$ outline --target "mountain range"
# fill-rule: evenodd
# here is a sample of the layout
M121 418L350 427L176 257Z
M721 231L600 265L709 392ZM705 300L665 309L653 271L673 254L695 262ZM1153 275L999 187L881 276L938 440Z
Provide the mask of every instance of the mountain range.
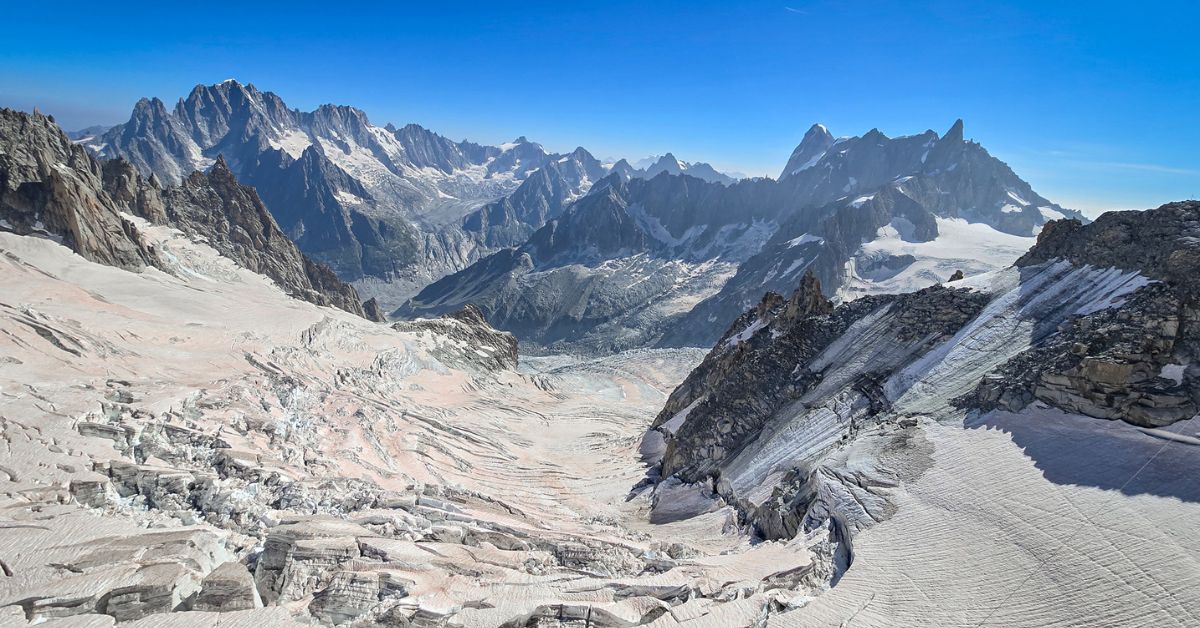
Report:
M318 305L331 305L359 315L380 319L377 307L373 302L364 309L354 288L342 282L328 268L309 259L281 232L253 189L239 184L220 155L206 174L196 170L176 186L162 186L153 174L147 180L123 160L99 161L73 141L50 118L0 108L0 209L4 210L0 226L19 235L39 235L57 240L89 260L137 272L153 267L168 273L182 272L172 253L146 245L138 234L135 218L170 226L205 241L243 267L271 278L289 293Z
M756 301L763 290L784 290L806 271L813 271L831 297L845 299L873 293L908 291L937 283L956 272L972 275L1003 267L1022 254L1046 220L1082 216L1040 196L1008 166L965 137L959 120L943 136L932 131L890 139L875 128L862 136L836 138L821 124L810 127L777 179L734 179L703 163L689 164L669 153L639 162L602 162L582 148L555 155L523 137L498 146L452 141L415 124L374 126L360 109L326 104L309 113L287 107L277 95L231 80L215 85L198 85L170 111L159 99L142 99L125 125L79 131L76 141L103 158L122 157L141 173L169 184L182 181L191 171L210 169L219 157L238 180L255 188L282 231L304 251L398 318L445 314L475 303L494 326L516 333L529 349L607 352L642 346L706 346L719 336L725 323Z
M224 151L170 182L82 146L112 130L68 137L49 116L0 109L0 534L0 624L90 626L661 626L1190 625L1200 597L1200 455L1200 201L1186 201L1084 221L1040 196L954 124L944 135L834 137L822 126L812 127L778 180L706 181L683 172L640 176L577 151L531 169L509 194L446 222L457 236L497 250L427 288L440 302L410 302L414 315L467 302L446 315L385 323L382 308L300 249Z
M972 275L1004 267L1021 255L1047 220L1078 215L1038 195L1006 165L976 143L965 139L961 119L942 137L933 131L891 139L874 129L860 137L834 138L821 124L811 127L778 180L754 179L723 185L665 172L641 181L610 176L518 246L502 250L426 287L395 315L409 316L452 311L469 302L481 305L492 323L538 346L609 352L638 346L703 346L715 341L728 321L755 302L764 290L784 289L809 270L818 275L830 296L907 291L938 283L958 270Z
M178 183L194 170L207 170L221 154L240 181L254 186L282 229L310 256L329 265L343 279L396 305L431 281L463 267L499 247L514 245L607 173L646 176L623 160L603 165L581 147L566 155L553 154L523 137L498 146L452 141L416 124L375 126L359 108L324 104L310 113L289 108L279 96L232 79L213 85L198 85L170 109L159 98L143 98L135 106L128 122L103 130L92 128L78 133L79 141L102 158L125 158L147 177L153 174L165 183ZM654 168L695 173L725 182L733 181L705 164L686 164L665 156Z

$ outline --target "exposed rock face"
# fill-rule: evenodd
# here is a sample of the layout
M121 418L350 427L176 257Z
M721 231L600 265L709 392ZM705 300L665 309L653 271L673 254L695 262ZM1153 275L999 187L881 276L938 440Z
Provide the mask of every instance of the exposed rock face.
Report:
M454 310L469 302L478 304L494 325L513 332L533 346L602 352L637 346L708 346L720 335L724 324L757 301L763 290L788 291L805 272L814 272L831 296L851 288L859 292L905 292L942 281L955 267L964 266L974 274L1007 266L1033 243L1032 236L1048 219L1070 213L1033 192L1025 182L976 143L965 141L960 122L942 138L933 132L891 139L874 130L859 138L832 139L822 127L813 127L793 157L794 164L780 180L745 180L727 185L702 181L665 168L650 180L607 178L515 248L494 254L425 288L395 315L422 316ZM930 258L946 239L956 243L990 234L1002 242L994 247L986 242L968 255Z
M710 345L721 332L720 321L731 320L756 302L764 289L785 292L806 272L811 271L820 279L828 294L844 300L877 293L913 291L941 281L956 269L971 275L1006 267L1035 242L1032 238L1046 221L1066 215L1083 218L1037 195L1026 182L977 143L963 140L961 120L942 137L931 131L918 135L891 139L874 130L861 137L833 140L819 124L809 131L793 158L780 182L805 209L791 213L756 255L745 261L720 292L700 302L678 325L673 325L661 341L662 346Z
M718 474L725 461L737 457L743 449L784 406L803 398L823 381L822 366L814 364L815 359L857 322L870 315L890 318L889 334L895 345L895 355L868 365L873 371L861 374L853 386L879 413L889 406L877 388L901 359L917 357L951 336L984 307L988 297L975 292L937 287L909 295L869 297L836 307L822 295L819 281L809 272L789 299L769 292L758 306L737 319L697 369L675 390L652 426L669 437L661 466L662 477L675 476L690 484Z
M123 160L98 161L68 139L60 129L43 116L6 110L0 111L0 169L5 199L0 207L0 226L15 233L54 236L85 258L136 272L151 264L172 272L170 264L156 258L157 253L142 244L134 224L120 213L125 212L159 224L167 224L207 241L239 265L274 279L289 294L317 304L337 307L361 316L365 314L354 288L342 282L327 268L310 260L281 232L253 189L238 184L221 156L208 173L194 172L178 187L161 188L156 177L144 179Z
M303 251L331 267L341 277L349 281L368 275L386 275L419 262L422 254L422 235L401 215L388 215L362 183L331 162L316 145L311 145L294 158L285 151L263 146L253 161L239 163L240 179L259 193L280 227Z
M354 288L341 282L329 269L306 258L291 240L279 230L274 220L253 189L239 184L222 157L218 158L208 173L196 172L187 177L179 187L169 188L163 192L168 222L187 233L207 239L218 251L247 268L270 277L292 295L317 304L332 306L365 316Z
M823 297L815 275L807 274L789 300L771 292L736 321L696 370L674 391L643 442L643 452L657 462L655 508L671 519L699 515L714 503L734 504L743 519L765 538L787 538L828 528L836 547L834 564L843 569L853 561L853 531L891 516L893 509L885 495L897 482L887 469L888 459L920 460L924 447L912 432L921 417L951 423L998 409L1018 413L1036 402L1040 408L1157 428L1194 417L1200 409L1196 290L1197 231L1200 227L1200 203L1186 201L1143 212L1116 213L1085 226L1071 219L1048 223L1037 244L1015 266L986 279L953 277L954 282L899 296L869 296L835 306Z
M138 101L127 123L79 140L103 157L124 157L145 176L152 174L170 184L182 183L192 171L209 169L221 154L240 181L255 187L283 231L307 254L328 265L345 281L360 281L392 309L424 286L504 246L516 246L604 175L648 176L625 162L602 164L580 147L568 155L552 154L523 137L498 147L453 141L416 125L375 127L361 110L346 106L324 105L309 113L288 108L278 95L230 80L214 85L198 85L171 109L157 97ZM705 164L695 164L687 172L727 180Z
M681 161L671 153L666 153L650 164L642 171L636 174L642 178L652 179L662 173L666 173L670 175L680 175L684 174L710 182L728 185L734 183L737 179L715 170L711 165L704 163L697 163L693 164Z
M113 175L82 148L72 143L54 123L40 114L29 114L0 108L0 227L22 235L35 234L56 238L86 259L138 272L153 262L153 254L139 243L134 227L118 213L123 208L104 191Z
M467 215L462 222L464 230L472 234L486 247L493 249L518 246L527 240L534 231L561 213L567 205L587 192L593 184L608 175L608 169L581 147L565 157L550 161L524 181L514 192Z
M47 562L60 565L61 574L56 580L22 590L7 589L0 600L0 606L19 605L24 612L24 619L36 622L81 615L107 615L119 622L134 620L154 614L168 613L181 607L199 589L202 578L228 555L221 536L211 531L193 529L146 532L131 535L127 529L121 536L102 536L84 544L63 543L56 547L39 547L45 542L40 539L25 539L41 551L41 558ZM59 535L73 533L73 525L87 525L83 520L69 522L69 514L61 513L68 517L66 521L54 523ZM7 563L27 574L34 566L25 560L17 561L9 554Z
M962 403L978 407L1018 410L1037 400L1077 413L1155 427L1186 419L1200 411L1200 374L1195 364L1200 348L1200 247L1196 244L1200 231L1200 202L1171 203L1150 211L1107 213L1087 227L1069 219L1048 224L1035 247L1017 262L1020 267L1030 267L1061 258L1077 265L1109 266L1138 272L1159 282L1140 289L1125 300L1120 309L1083 312L1066 322L1052 338L1005 364Z
M436 319L421 319L395 323L392 328L402 331L426 331L443 340L438 349L439 357L448 364L463 368L481 365L487 369L513 369L517 367L518 355L517 340L513 334L496 330L487 321L477 306L469 304L461 310L444 315Z

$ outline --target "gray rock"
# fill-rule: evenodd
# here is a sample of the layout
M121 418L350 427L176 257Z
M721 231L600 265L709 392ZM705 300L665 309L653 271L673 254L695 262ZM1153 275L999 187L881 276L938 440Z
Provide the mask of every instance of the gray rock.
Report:
M235 561L231 561L223 564L208 574L201 583L200 590L191 604L191 610L222 612L261 608L263 604L255 585L254 577L244 564Z

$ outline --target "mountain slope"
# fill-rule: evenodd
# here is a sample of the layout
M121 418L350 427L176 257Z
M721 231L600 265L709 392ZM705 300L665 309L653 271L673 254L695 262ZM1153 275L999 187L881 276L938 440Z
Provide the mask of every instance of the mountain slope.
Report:
M1051 409L1061 413L1120 420L1150 429L1192 419L1200 409L1200 334L1196 331L1200 253L1194 233L1200 223L1200 201L1102 217L1089 226L1069 219L1048 224L1034 248L1010 269L905 294L868 296L836 306L822 295L816 276L807 273L790 299L771 292L734 322L701 364L671 396L643 445L659 462L662 516L684 517L704 510L703 501L683 510L670 498L686 485L705 484L709 497L737 506L744 520L766 538L788 538L830 524L848 553L853 534L891 516L890 500L879 490L889 485L886 456L889 446L904 449L919 421L985 423L998 411L1025 415L1029 422Z
M128 122L102 131L95 129L79 140L102 157L123 157L145 176L153 174L166 183L180 183L191 171L208 169L221 154L238 179L255 187L281 227L308 254L332 267L339 276L396 305L425 285L502 247L516 245L605 175L615 171L625 176L648 176L623 161L603 165L581 148L567 155L552 154L523 137L497 147L452 141L415 124L374 126L363 111L347 106L323 105L308 113L289 108L278 95L230 80L214 85L198 85L171 108L155 97L138 101ZM686 164L669 157L673 166L712 180L732 181L705 164Z
M889 140L875 130L860 138L833 140L823 126L814 126L797 149L779 185L807 192L812 200L832 199L828 205L793 214L756 256L744 263L719 293L699 304L662 342L665 347L712 343L720 331L711 324L732 318L756 302L763 290L784 291L808 270L816 274L829 295L845 300L869 294L908 292L945 280L959 270L969 276L1005 267L1035 243L1033 237L1047 220L1068 216L1083 218L1078 212L1061 208L1033 192L1030 186L978 144L964 140L960 120L941 138L932 132Z
M500 251L427 287L396 314L406 316L454 310L469 302L480 306L494 325L513 332L532 345L567 346L605 351L647 345L661 335L663 322L689 309L701 296L714 293L739 263L755 251L776 226L759 208L769 209L770 205L754 203L769 193L770 184L745 180L731 186L663 173L651 179L623 179L613 174L532 235L519 247ZM731 207L747 208L742 215L727 210Z
M862 137L834 140L822 126L813 126L793 156L793 165L781 180L743 180L727 186L663 172L648 180L607 180L513 250L492 256L426 287L396 315L409 316L457 310L468 302L477 302L493 323L535 344L601 352L649 343L675 347L709 344L719 336L724 323L754 303L764 290L784 290L807 271L815 272L831 296L914 290L941 281L957 270L975 274L1009 265L1033 243L1032 236L1048 218L1071 213L1037 195L1005 165L975 143L964 140L959 120L943 138L933 132L891 139L874 129Z
M105 171L83 148L73 144L49 118L36 114L30 115L4 108L0 114L0 228L22 235L37 234L59 239L85 259L138 272L154 262L154 254L139 242L133 227L104 191Z
M291 295L321 305L331 305L362 316L366 315L354 289L340 281L328 268L310 261L279 229L253 189L240 185L220 157L208 173L194 172L180 186L161 188L156 178L145 180L126 162L115 160L100 162L70 140L49 118L0 109L0 177L6 190L0 210L0 227L19 234L38 234L58 239L87 259L133 271L152 266L175 273L175 263L144 243L138 227L129 214L157 223L170 225L194 237L203 238L239 265L272 278Z
M675 157L672 153L668 153L656 159L651 160L637 175L643 178L652 178L663 172L675 175L686 174L710 182L726 184L734 183L737 179L714 169L711 165L701 162L694 163L684 162Z

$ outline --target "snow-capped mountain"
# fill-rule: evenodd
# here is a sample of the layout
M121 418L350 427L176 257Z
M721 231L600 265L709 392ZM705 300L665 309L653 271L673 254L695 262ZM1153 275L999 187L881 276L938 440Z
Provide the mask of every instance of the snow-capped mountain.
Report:
M823 126L814 125L794 153L779 184L817 205L791 215L758 254L746 262L717 295L703 301L663 341L669 345L690 345L696 341L694 329L706 328L713 335L712 323L730 319L756 302L764 290L784 291L808 270L814 272L830 295L844 301L867 294L909 292L944 280L958 271L970 276L1004 267L1028 249L1045 221L1068 216L1083 219L1080 213L1062 208L1037 194L1007 166L974 142L964 140L961 119L942 138L933 132L891 139L874 129L864 136L834 140Z
M792 166L780 180L756 179L725 185L665 171L649 179L607 179L516 248L496 254L435 283L418 294L399 314L451 311L470 301L480 304L494 324L538 344L604 350L654 343L670 346L693 346L714 341L726 322L757 301L763 291L790 285L807 271L815 272L832 296L913 290L942 281L958 270L971 275L1007 266L1032 244L1035 232L1049 219L1073 213L1046 200L978 144L964 140L960 120L942 138L933 132L891 139L875 129L861 137L834 140L820 124L812 127L792 157Z
M561 216L551 219L518 247L504 249L428 286L396 314L406 316L453 309L455 304L474 302L486 311L492 324L514 332L533 345L568 346L604 351L649 345L663 334L663 323L691 309L695 302L718 289L742 261L755 253L776 228L777 202L768 201L776 187L772 181L743 181L727 186L684 175L660 174L650 179L625 179L616 173L597 183L587 195L574 202Z
M612 172L622 173L625 169L618 167L621 162L608 168L580 146L572 153L551 160L523 181L512 194L486 205L466 216L462 222L463 229L478 238L483 245L492 249L519 245L548 220L559 215L566 206L588 192L593 184ZM618 175L627 178L632 174Z
M663 172L676 175L681 174L687 174L707 181L728 184L733 183L741 177L718 171L709 164L702 162L691 163L680 160L671 153L660 156L651 156L638 160L633 167L639 171L635 176L647 178L652 178Z
M479 203L506 195L552 157L541 146L522 138L501 146L483 146L467 142L454 142L416 125L375 127L361 110L346 106L323 105L310 113L288 108L277 95L231 80L215 85L198 85L170 111L159 98L139 100L129 120L84 143L103 157L124 157L146 175L153 173L166 183L178 182L194 170L205 170L222 154L237 177L255 186L283 228L307 252L328 263L346 279L402 273L427 263L426 248L445 248L429 237L435 225L453 223ZM443 261L453 266L456 255L443 253Z
M524 137L496 146L452 141L416 124L375 126L359 108L324 104L310 113L289 108L278 95L232 79L213 85L198 85L170 109L158 97L139 100L128 122L108 129L93 128L80 133L78 141L103 158L124 157L146 176L153 174L166 184L180 182L193 171L208 169L221 154L238 179L255 187L283 229L307 253L331 266L342 278L356 282L360 289L394 306L429 283L501 247L519 244L566 204L586 193L592 184L613 171L625 177L647 176L624 160L604 165L581 148L566 155L553 154ZM717 180L731 181L705 164L687 164L666 156L673 167Z
M206 242L239 266L267 277L290 294L316 304L334 306L361 316L379 318L373 303L364 308L353 288L340 281L327 267L311 261L282 232L253 189L239 184L220 155L208 173L195 172L175 186L162 187L155 176L145 179L124 160L99 161L74 142L47 117L0 108L0 191L0 229L22 235L38 235L60 242L86 259L137 273L151 266L170 274L196 272L181 268L172 251L149 246L135 217L156 225L167 225Z

